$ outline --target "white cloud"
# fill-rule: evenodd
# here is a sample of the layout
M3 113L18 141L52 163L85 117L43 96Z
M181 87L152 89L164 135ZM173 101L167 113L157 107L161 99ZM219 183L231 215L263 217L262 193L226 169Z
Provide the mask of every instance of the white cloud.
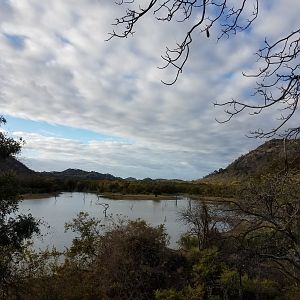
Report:
M82 167L88 170L95 170L124 177L131 175L141 179L147 174L156 178L160 176L167 178L176 178L183 177L191 179L198 175L197 167L190 163L191 159L196 159L197 153L190 151L184 151L184 155L180 150L170 148L158 147L148 144L132 144L123 142L109 141L91 141L86 144L81 143L78 141L68 139L49 137L37 134L29 134L25 132L15 132L14 135L24 137L27 142L21 160L28 164L32 168L42 171L40 167L41 161L45 161L48 167L52 170L62 170L69 167L77 168ZM181 162L184 158L189 161ZM41 166L45 166L44 162Z
M255 81L241 77L242 70L252 71L255 51L260 47L264 35L276 36L299 25L297 14L299 4L291 0L287 3L277 0L267 8L262 3L260 15L251 32L245 32L216 44L215 40L195 36L190 58L178 82L171 87L160 84L160 79L167 79L175 74L155 68L163 62L159 59L166 45L173 45L185 31L182 25L167 24L155 24L151 16L139 24L133 39L105 41L113 20L122 14L122 7L114 5L113 1L74 0L64 1L10 0L0 4L0 51L1 55L0 72L0 111L5 114L81 128L133 140L134 144L99 142L92 141L83 145L76 141L38 136L33 134L28 136L28 156L34 149L36 159L35 168L42 169L48 159L54 162L59 156L58 166L74 165L84 161L86 167L93 167L125 176L145 177L151 174L156 177L197 178L216 168L223 167L237 156L255 146L259 142L245 139L245 135L249 129L263 127L265 122L272 125L271 117L253 119L246 114L241 115L230 123L221 125L214 121L225 116L221 109L214 109L211 102L246 96ZM15 47L4 34L16 35L23 39L23 47Z

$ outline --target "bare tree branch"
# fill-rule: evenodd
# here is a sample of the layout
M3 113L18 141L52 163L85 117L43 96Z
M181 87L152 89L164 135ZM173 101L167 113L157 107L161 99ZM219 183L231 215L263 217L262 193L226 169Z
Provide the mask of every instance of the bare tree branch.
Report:
M289 277L298 278L297 282L299 282L300 268L300 251L299 222L300 218L299 183L290 173L285 175L275 176L262 181L259 185L255 182L249 184L246 188L241 190L238 200L226 200L227 206L223 211L227 213L235 214L238 221L227 235L237 240L240 244L240 248L252 252L252 256L257 256L259 259L272 261L281 266L281 268L285 273L289 272Z
M278 125L270 130L257 130L250 132L251 136L263 138L270 138L277 134L286 138L297 138L300 131L300 127L295 127L285 128L287 124L295 115L298 107L300 88L300 63L299 59L300 47L300 29L299 29L271 44L265 39L265 46L257 52L258 60L263 62L263 67L260 68L256 74L243 74L247 77L254 77L259 79L256 86L254 96L258 104L250 104L234 99L230 101L214 105L226 107L225 111L228 116L225 120L218 122L222 123L227 122L234 116L247 109L251 115L260 114L262 111L271 107L276 109L281 112L281 116L278 120Z
M124 7L126 12L124 16L116 19L114 24L115 28L109 35L108 40L115 37L123 38L133 34L138 22L146 15L152 14L157 21L168 22L174 20L185 24L187 30L181 41L173 47L166 47L166 51L161 57L165 64L160 69L170 68L175 69L174 79L168 82L162 81L165 85L171 85L175 83L182 72L191 52L191 48L196 34L202 33L206 38L210 38L210 33L212 29L219 32L217 39L228 38L232 35L249 28L258 16L259 12L259 0L153 0L143 1L143 5L137 5L138 0L120 0L115 3ZM243 111L248 111L250 115L256 115L265 110L274 109L280 112L280 116L275 127L267 130L259 129L250 132L251 137L269 138L277 135L287 138L297 138L300 132L300 126L293 127L288 125L296 114L298 106L300 85L299 54L300 29L296 28L278 40L271 43L266 39L265 44L257 53L258 61L262 62L263 66L259 68L255 74L243 74L247 77L253 77L258 79L254 94L254 103L234 99L214 105L224 107L227 117L223 120L216 120L221 123L227 122Z
M227 37L231 34L235 34L248 28L257 17L258 13L258 0L241 0L237 1L227 0L154 0L149 1L144 7L132 8L137 1L133 0L129 1L123 1L115 2L119 5L127 5L126 14L121 17L116 19L114 25L118 29L112 31L109 35L108 41L114 37L126 38L130 35L134 34L134 29L138 21L151 12L158 21L164 21L169 22L174 20L188 24L188 28L186 33L182 40L174 48L166 47L166 53L161 56L165 64L159 69L164 69L169 67L173 67L176 69L174 79L170 82L161 81L167 85L171 85L175 83L182 72L185 65L189 57L191 47L193 40L193 36L196 31L203 33L208 39L210 36L210 29L218 23L221 25L221 31L218 38ZM249 16L244 16L246 5L253 5L253 9Z

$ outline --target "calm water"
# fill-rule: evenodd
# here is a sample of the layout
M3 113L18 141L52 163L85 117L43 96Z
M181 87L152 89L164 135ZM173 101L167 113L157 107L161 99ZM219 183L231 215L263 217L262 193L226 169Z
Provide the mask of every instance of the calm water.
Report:
M50 226L50 229L43 227L42 232L44 235L43 240L39 239L35 240L35 244L37 248L44 248L48 245L53 246L61 250L70 245L75 235L70 232L64 233L64 224L71 221L80 211L88 212L91 216L101 218L105 224L103 208L99 203L103 203L110 204L106 214L112 215L113 218L118 218L118 214L133 220L139 218L143 219L153 225L164 224L167 231L170 237L170 247L177 248L177 243L182 233L187 231L186 226L178 221L178 214L181 209L188 207L190 201L186 198L178 200L162 200L158 201L150 200L112 200L104 198L98 199L95 194L71 193L62 193L59 197L43 198L45 199L24 200L20 205L20 211L24 213L30 213L35 217L44 221Z

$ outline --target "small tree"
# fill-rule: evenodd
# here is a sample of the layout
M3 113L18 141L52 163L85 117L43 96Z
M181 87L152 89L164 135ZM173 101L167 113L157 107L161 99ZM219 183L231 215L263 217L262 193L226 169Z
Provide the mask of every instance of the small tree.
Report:
M211 246L212 241L218 236L218 231L216 227L218 221L214 220L213 219L209 211L207 204L203 203L198 203L192 207L188 207L181 211L179 219L184 223L189 226L189 235L196 236L199 250L201 250ZM184 236L182 240L184 240Z
M300 270L300 198L299 200L300 182L294 176L288 175L278 176L267 177L261 180L259 185L257 182L250 182L242 189L238 197L240 201L226 201L231 204L227 211L236 213L237 224L233 227L231 238L235 239L237 247L235 254L235 260L240 266L244 266L255 271L263 272L263 269L272 270L276 273L282 274L286 279L299 286Z

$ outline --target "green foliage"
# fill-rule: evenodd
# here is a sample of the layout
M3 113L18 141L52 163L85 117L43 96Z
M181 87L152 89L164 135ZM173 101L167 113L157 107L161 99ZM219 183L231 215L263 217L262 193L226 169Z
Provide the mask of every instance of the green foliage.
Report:
M1 175L0 178L0 206L1 204L0 211L0 215L2 219L6 216L7 216L17 210L18 202L18 187L17 182L13 174L9 173L10 174Z
M182 291L179 291L179 292L173 289L170 289L166 290L157 290L155 293L155 299L160 300L183 300L185 299L183 295Z
M12 155L16 155L17 154L21 151L21 145L23 142L23 140L21 138L17 141L12 138L6 136L4 133L0 132L0 157L2 158L6 158Z
M155 299L160 300L198 300L205 299L204 296L205 296L204 289L202 285L199 285L194 288L190 286L185 287L183 290L176 291L175 289L159 290L158 289L155 293Z
M187 251L191 251L194 248L198 248L198 239L196 235L192 235L187 233L181 236L179 242L178 242L181 248Z
M16 281L15 265L18 263L27 239L31 238L32 234L39 232L38 223L30 214L28 215L18 214L18 205L19 201L18 196L18 185L15 177L11 174L2 174L0 176L0 294L6 295L10 285ZM10 156L17 154L21 148L21 142L8 137L4 134L0 132L0 159L4 159ZM0 116L0 124L6 122L4 118Z
M261 278L249 278L247 274L242 277L242 283L243 289L245 293L255 294L259 294L262 297L267 297L271 298L279 295L279 288L278 283L275 282L269 279Z
M118 180L101 180L98 184L98 188L97 190L99 194L106 193L136 194L163 195L170 195L187 194L201 196L232 196L235 192L235 187L227 185L217 185L208 183L196 182L173 181L171 180L138 180L134 181Z
M219 281L221 286L226 290L234 289L238 289L239 287L239 275L237 271L235 270L230 269L226 266L225 266L222 271L221 276L220 274L220 279Z
M218 252L216 248L209 248L198 252L200 253L199 254L199 260L194 264L193 269L193 277L194 282L204 284L204 285L206 289L210 289L212 285L213 286L216 285L217 280L220 278L222 271L223 268L222 263L221 264L218 260Z
M70 176L68 177L60 177L42 174L31 174L33 175L19 176L18 180L22 193L47 193L67 191L70 192L91 192L101 194L106 193L110 194L115 193L126 195L126 194L161 195L193 195L197 197L204 196L209 196L218 197L223 196L229 197L234 195L236 191L236 185L227 185L207 183L194 181L193 182L174 180L135 180L133 181L120 179L116 180L100 179L102 180L88 179L84 179Z
M279 297L278 298L278 299L283 300L299 300L300 298L300 287L298 286L293 286L285 289L284 294Z
M182 281L178 275L177 269L182 266L184 259L166 248L167 242L167 236L162 226L155 228L150 227L143 221L129 221L128 223L114 226L110 231L105 233L99 240L97 251L95 257L94 265L97 265L97 269L93 271L95 276L101 281L102 292L110 299L152 299L154 290L162 286L167 286L171 284L173 280Z
M77 257L81 261L87 262L88 260L92 259L95 254L97 250L97 242L102 230L103 230L104 225L101 224L101 220L94 218L89 217L88 213L80 212L77 216L72 222L65 224L65 231L70 230L80 235L78 237L74 238L71 247L68 249L66 254L68 258L73 258Z
M66 228L78 234L70 248L66 252L64 261L51 266L47 261L51 260L51 256L47 257L45 253L39 256L31 255L27 256L27 263L32 269L37 271L37 276L27 276L20 287L25 299L150 299L154 299L155 290L162 288L183 288L187 281L186 269L187 265L185 258L177 252L167 248L168 239L163 226L151 227L145 222L140 220L132 221L122 221L108 224L103 228L101 221L90 217L84 213L80 213L71 223L67 224ZM39 270L38 265L44 265Z
M19 140L14 140L13 138L6 136L8 135L0 131L0 159L4 159L10 156L12 156L18 154L21 150L22 145L24 142L21 137ZM5 124L6 122L5 118L2 116L0 116L0 127L1 125L1 124Z

